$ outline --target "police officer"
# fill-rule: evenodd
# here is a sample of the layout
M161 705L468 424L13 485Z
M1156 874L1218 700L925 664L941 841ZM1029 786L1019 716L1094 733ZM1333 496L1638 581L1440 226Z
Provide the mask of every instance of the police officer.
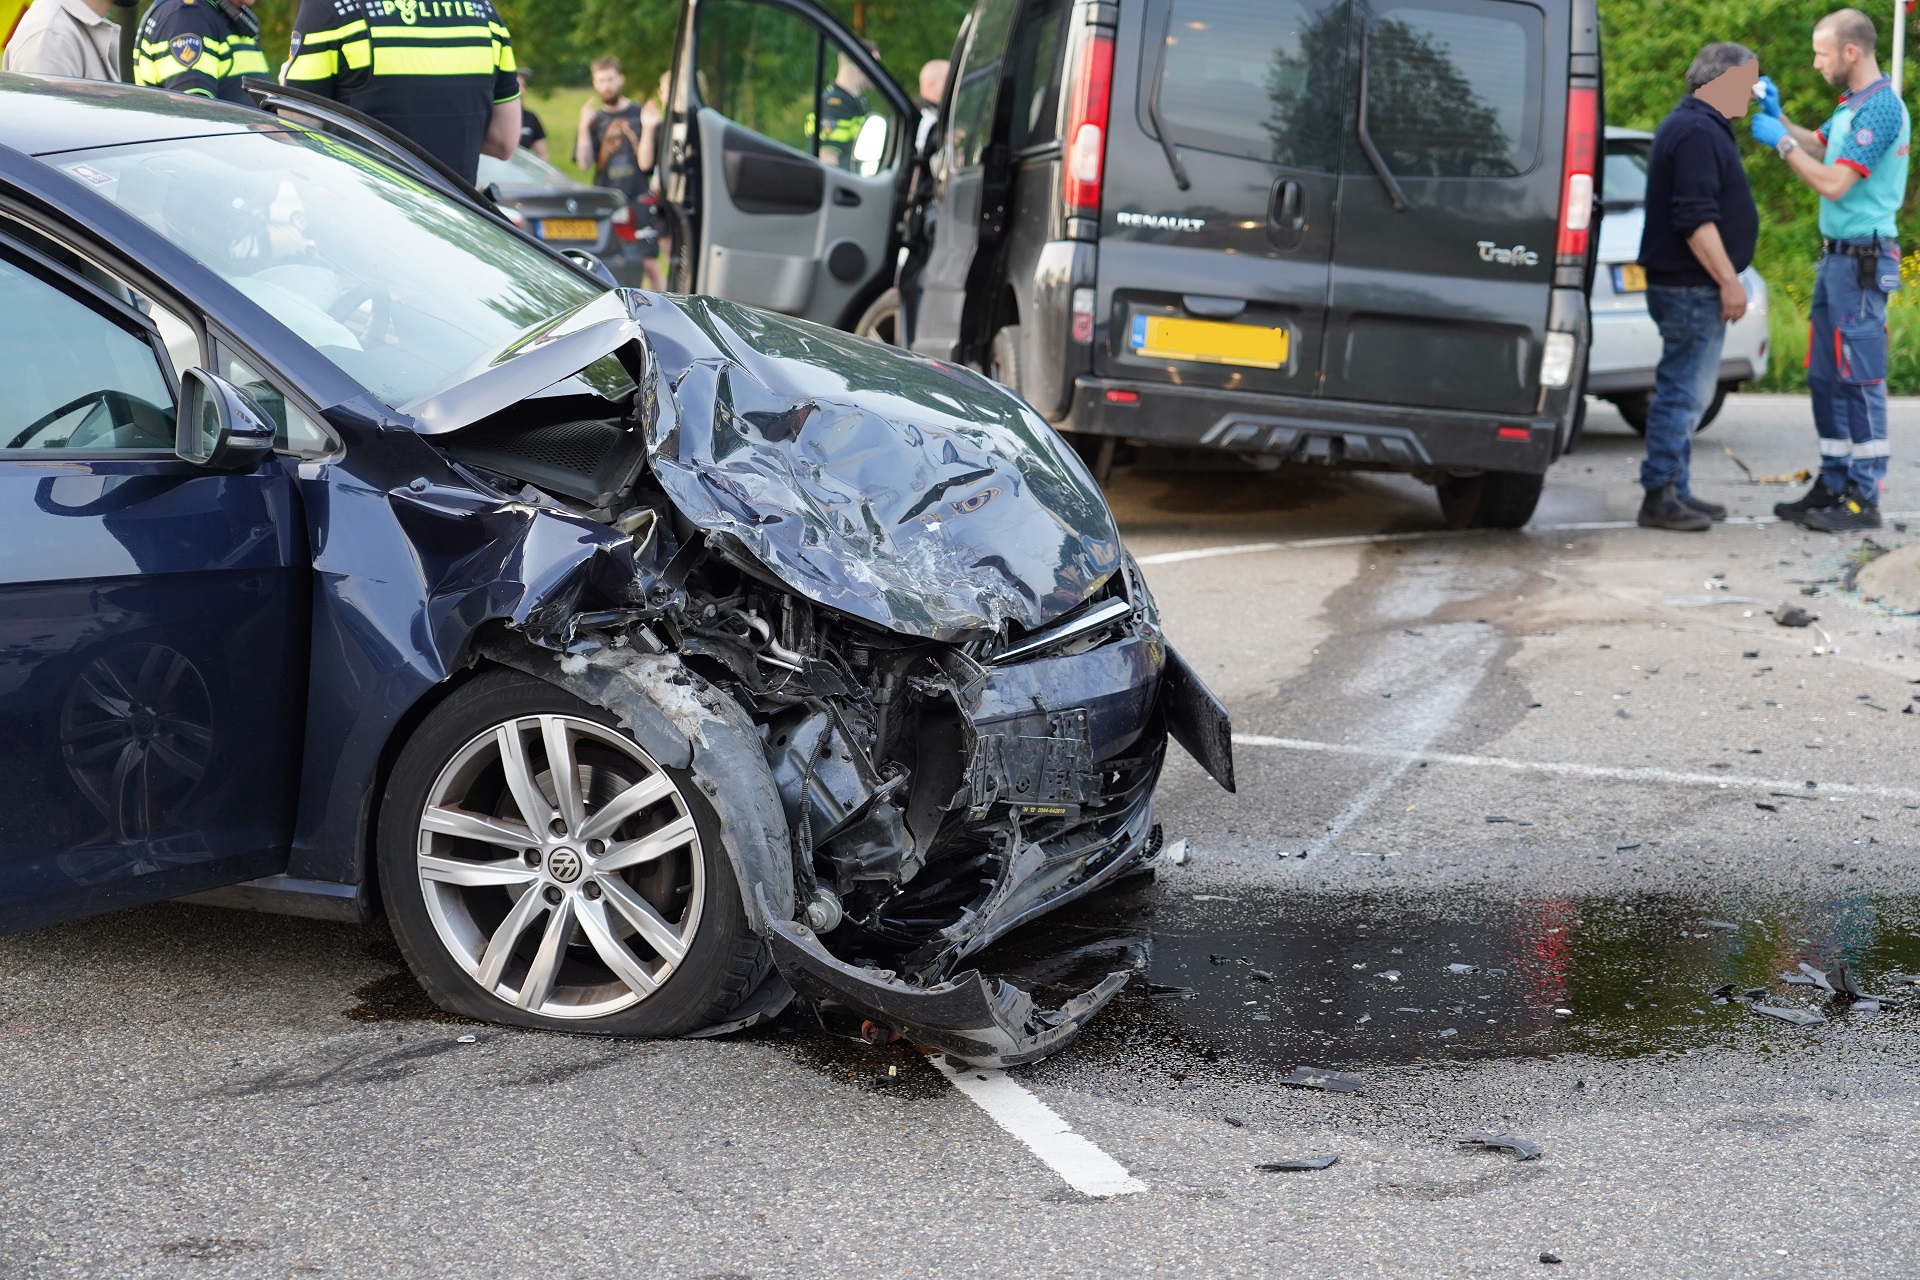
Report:
M817 135L822 160L844 169L853 169L852 148L866 120L873 114L865 97L872 84L845 50L840 50L835 79L821 93ZM862 41L868 52L878 59L878 49L871 41Z
M366 114L410 139L470 182L476 179L480 154L509 159L519 144L521 121L520 89L510 35L489 0L301 0L294 24L284 83L328 96Z
M258 43L259 21L250 11L253 0L155 0L138 30L135 49L134 83L253 106L242 86L243 76L269 77L270 69Z
M1817 132L1795 125L1781 114L1777 89L1764 79L1762 109L1750 126L1755 139L1775 148L1799 179L1819 193L1819 225L1823 240L1812 302L1808 379L1821 456L1820 476L1808 493L1796 502L1775 505L1776 514L1812 529L1835 532L1881 528L1879 498L1888 463L1886 380L1888 367L1887 296L1901 284L1896 216L1906 191L1910 141L1909 113L1875 62L1875 24L1859 10L1843 9L1820 20L1813 33L1814 66L1832 86L1846 89L1833 116Z

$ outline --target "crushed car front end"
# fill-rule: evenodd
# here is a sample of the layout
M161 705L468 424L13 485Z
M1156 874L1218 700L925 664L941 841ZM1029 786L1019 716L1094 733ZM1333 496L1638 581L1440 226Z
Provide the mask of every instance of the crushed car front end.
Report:
M1011 929L1148 863L1159 847L1152 800L1170 734L1231 789L1231 746L1225 711L1166 642L1152 598L1085 467L1024 403L974 373L724 302L622 291L543 335L521 356L414 410L422 429L486 498L530 515L500 529L520 560L536 542L563 549L559 564L517 578L542 583L484 643L485 652L617 710L625 690L677 683L753 735L753 758L726 761L727 786L714 788L749 920L768 945L775 973L743 1006L777 1009L785 986L978 1064L1029 1062L1062 1045L1126 980L1117 974L1060 1010L1040 1010L1018 989L963 968L965 960ZM745 793L771 797L778 813L726 821ZM539 536L541 521L572 526L578 537ZM433 495L395 495L418 507Z

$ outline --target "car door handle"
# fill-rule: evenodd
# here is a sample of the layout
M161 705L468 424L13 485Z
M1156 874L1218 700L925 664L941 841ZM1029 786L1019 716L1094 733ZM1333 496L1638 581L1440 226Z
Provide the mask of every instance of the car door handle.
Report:
M1299 244L1307 221L1307 195L1303 184L1296 179L1282 179L1276 181L1271 193L1268 214L1268 235L1271 243L1280 248L1293 248Z
M833 193L833 202L836 206L845 207L859 207L862 203L860 195L855 191L842 187L835 187Z

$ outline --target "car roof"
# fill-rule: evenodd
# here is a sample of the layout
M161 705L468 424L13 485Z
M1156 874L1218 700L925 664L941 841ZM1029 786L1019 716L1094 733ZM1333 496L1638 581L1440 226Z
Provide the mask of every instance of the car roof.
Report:
M233 133L268 122L283 127L259 111L201 97L106 82L0 73L0 144L35 155L168 138Z
M1607 126L1605 130L1605 136L1607 140L1650 140L1655 136L1651 132L1612 126Z

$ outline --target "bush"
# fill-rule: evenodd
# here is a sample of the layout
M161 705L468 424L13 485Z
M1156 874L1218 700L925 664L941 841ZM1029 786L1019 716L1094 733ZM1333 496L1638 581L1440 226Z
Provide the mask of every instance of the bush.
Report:
M1786 116L1805 127L1817 127L1832 113L1835 93L1811 67L1812 24L1830 8L1771 0L1601 0L1608 123L1653 130L1685 93L1684 71L1703 43L1732 40L1756 50L1765 72L1779 84ZM1769 283L1773 300L1770 372L1764 386L1771 390L1803 390L1807 306L1819 245L1816 196L1769 150L1752 142L1743 123L1735 125L1762 224L1754 264ZM1917 260L1910 256L1903 265L1904 287L1889 303L1893 366L1888 388L1899 394L1920 393L1920 278L1910 269ZM1891 33L1883 5L1868 9L1879 26L1882 63L1890 56ZM1900 223L1910 245L1915 242L1916 199L1910 189Z

